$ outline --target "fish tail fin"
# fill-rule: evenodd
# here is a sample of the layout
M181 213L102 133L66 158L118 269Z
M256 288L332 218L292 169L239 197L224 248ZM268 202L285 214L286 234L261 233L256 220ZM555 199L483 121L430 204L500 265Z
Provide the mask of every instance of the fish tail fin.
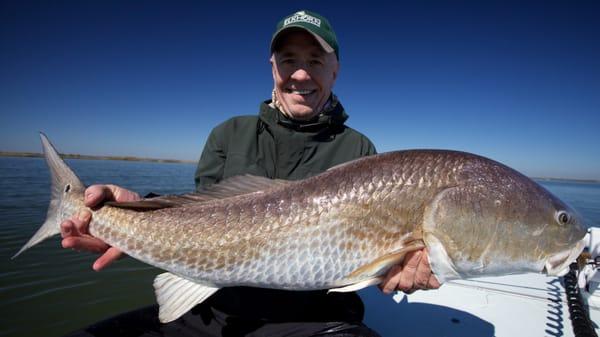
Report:
M11 258L13 259L29 248L56 234L60 233L60 216L59 211L65 198L69 194L80 193L82 199L85 187L80 180L61 158L56 150L45 135L40 132L40 135L44 153L44 157L51 173L51 198L45 222L23 247Z

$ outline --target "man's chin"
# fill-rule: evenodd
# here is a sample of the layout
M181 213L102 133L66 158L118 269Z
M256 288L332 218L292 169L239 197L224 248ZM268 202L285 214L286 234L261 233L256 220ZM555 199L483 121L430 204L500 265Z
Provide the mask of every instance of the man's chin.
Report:
M296 104L291 106L289 110L289 116L287 116L297 120L309 120L313 118L317 114L313 108L309 106Z

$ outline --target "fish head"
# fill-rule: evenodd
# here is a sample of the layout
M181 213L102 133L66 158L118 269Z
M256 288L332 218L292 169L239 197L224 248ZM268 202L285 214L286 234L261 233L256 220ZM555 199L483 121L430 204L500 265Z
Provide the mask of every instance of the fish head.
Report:
M507 194L515 204L502 210L499 224L512 228L511 233L507 238L521 237L517 241L520 246L512 246L529 264L534 272L541 272L553 276L563 276L568 269L568 265L576 260L585 247L585 237L587 230L579 213L574 209L534 181L524 176L519 176L515 174L514 179L520 179L516 189ZM505 244L509 244L510 240L506 240ZM513 252L513 256L518 255Z
M534 272L544 272L550 275L559 275L583 250L586 231L581 218L573 209L534 181L512 169L488 159L480 158L474 163L463 167L462 178L458 179L456 185L442 190L434 199L424 220L425 234L430 236L427 243L437 260L445 260L442 264L452 272L442 272L453 277L446 278L489 276Z
M551 204L552 208L547 211L547 217L546 221L551 224L548 235L541 236L539 246L548 247L549 254L544 265L543 272L552 276L563 276L568 270L569 264L573 262L581 253L586 245L585 235L587 231L582 218L579 213L560 200L555 198Z

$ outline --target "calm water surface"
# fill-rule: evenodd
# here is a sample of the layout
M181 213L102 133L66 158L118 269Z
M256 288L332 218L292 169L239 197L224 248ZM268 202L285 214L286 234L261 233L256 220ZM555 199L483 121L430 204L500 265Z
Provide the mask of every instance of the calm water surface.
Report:
M60 237L55 237L29 250L14 260L10 259L38 228L45 218L50 192L49 173L43 160L39 158L0 158L0 336L58 336L119 313L154 303L152 280L160 271L129 258L123 259L101 273L90 269L96 256L60 249ZM176 164L112 161L68 160L67 162L80 177L86 185L97 183L113 183L134 190L143 195L152 192L161 194L190 192L194 187L193 182L194 164ZM544 186L577 209L590 226L600 226L600 184L590 184L567 182L540 182ZM368 312L367 318L374 315Z
M154 303L152 280L159 270L129 258L124 258L103 272L95 272L90 268L96 256L85 253L78 253L60 248L60 237L56 236L29 250L14 260L9 260L44 221L49 200L50 183L48 170L42 158L0 158L0 336L58 336L115 314ZM86 185L97 183L115 183L144 195L152 191L160 194L189 192L194 189L193 178L195 164L172 164L118 161L67 160L68 165L74 170Z

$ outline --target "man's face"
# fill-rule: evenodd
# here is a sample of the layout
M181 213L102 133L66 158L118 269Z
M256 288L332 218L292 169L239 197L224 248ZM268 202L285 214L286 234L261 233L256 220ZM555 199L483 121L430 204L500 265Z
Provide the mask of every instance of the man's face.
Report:
M276 94L279 102L289 117L300 120L307 120L320 113L330 94L336 78L339 66L334 53L326 53L320 46L313 36L303 31L293 31L281 37L277 49L271 58L272 69Z

